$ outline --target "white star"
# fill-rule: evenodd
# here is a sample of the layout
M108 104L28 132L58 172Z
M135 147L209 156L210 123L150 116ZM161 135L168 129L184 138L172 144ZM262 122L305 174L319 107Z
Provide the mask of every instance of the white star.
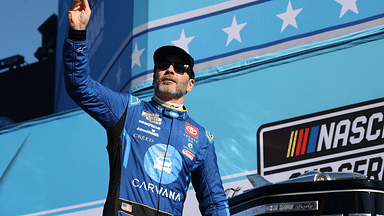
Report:
M286 12L281 14L275 15L284 21L282 27L281 32L283 32L285 28L289 25L291 25L296 28L298 28L297 25L295 17L300 13L303 8L298 9L294 10L293 11L292 6L290 0L289 1L288 6Z
M136 65L139 65L137 66L141 67L140 57L144 51L145 49L146 48L139 50L138 51L138 47L137 42L136 42L133 54L131 55L132 63L131 69L132 68Z
M117 82L116 83L116 87L118 87L118 86L121 82L121 78L120 80L122 72L122 66L121 68L120 63L119 61L118 67L118 71L115 76L116 76Z
M356 13L357 15L358 13L358 11L356 3L357 0L334 0L337 2L342 5L342 9L339 17L340 18L349 10L350 10Z
M228 40L227 38L226 48L232 40L235 39L241 43L242 43L241 39L240 32L245 25L247 24L246 22L238 25L236 19L235 15L234 15L231 26L223 29L221 30L228 34Z
M195 36L193 36L186 38L184 29L182 29L182 32L179 40L171 41L171 43L183 49L188 53L189 53L188 44L192 41Z

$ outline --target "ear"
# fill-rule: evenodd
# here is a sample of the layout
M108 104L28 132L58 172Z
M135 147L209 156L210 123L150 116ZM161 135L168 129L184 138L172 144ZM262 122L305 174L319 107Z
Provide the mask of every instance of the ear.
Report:
M192 90L195 84L195 80L193 79L189 79L187 88L187 92L193 91Z

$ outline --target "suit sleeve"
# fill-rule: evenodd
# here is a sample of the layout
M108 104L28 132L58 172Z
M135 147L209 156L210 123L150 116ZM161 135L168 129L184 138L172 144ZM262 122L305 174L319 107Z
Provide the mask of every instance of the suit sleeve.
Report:
M108 131L112 129L122 115L126 108L130 97L125 94L115 92L105 87L91 78L90 75L90 71L88 55L89 51L87 47L88 45L88 40L76 42L68 39L65 39L63 50L64 66L64 78L66 90L68 94L81 108L95 119Z
M196 170L192 172L192 183L194 187L199 204L200 211L203 216L225 216L230 215L228 203L223 187L217 164L217 159L213 143L209 143L206 148L204 153L203 160L201 164Z

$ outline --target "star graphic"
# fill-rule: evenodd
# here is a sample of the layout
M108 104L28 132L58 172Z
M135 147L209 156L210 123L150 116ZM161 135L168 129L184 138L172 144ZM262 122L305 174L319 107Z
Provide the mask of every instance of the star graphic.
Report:
M146 48L139 50L138 51L138 47L137 42L136 42L133 54L131 55L132 63L131 69L132 68L136 65L139 65L137 66L141 67L140 57L144 51L145 49Z
M119 61L118 67L118 71L115 76L116 76L117 81L116 82L116 87L118 87L118 86L121 82L122 66L121 68L120 63Z
M356 3L357 0L334 0L337 2L342 5L342 9L339 17L340 18L349 10L350 10L356 13L357 15L358 13L358 11Z
M284 30L288 25L292 25L293 27L298 28L297 25L295 17L300 13L303 8L298 9L294 10L292 8L291 1L289 0L288 6L286 11L287 12L275 15L284 21L282 26L281 31L280 33L284 31Z
M228 40L227 38L226 48L232 40L235 39L239 42L242 43L241 39L240 32L245 25L247 24L246 22L241 24L237 24L236 16L234 15L231 26L226 28L224 28L221 30L228 34Z
M179 40L171 41L171 43L183 49L188 53L189 53L188 44L193 40L195 36L193 36L186 38L184 29L183 27L180 38Z

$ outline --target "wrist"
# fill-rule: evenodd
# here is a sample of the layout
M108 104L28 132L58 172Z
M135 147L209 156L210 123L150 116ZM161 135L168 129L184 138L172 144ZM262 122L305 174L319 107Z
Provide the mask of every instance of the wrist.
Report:
M69 39L75 41L85 41L86 39L86 30L77 30L70 28L69 27L68 38Z

